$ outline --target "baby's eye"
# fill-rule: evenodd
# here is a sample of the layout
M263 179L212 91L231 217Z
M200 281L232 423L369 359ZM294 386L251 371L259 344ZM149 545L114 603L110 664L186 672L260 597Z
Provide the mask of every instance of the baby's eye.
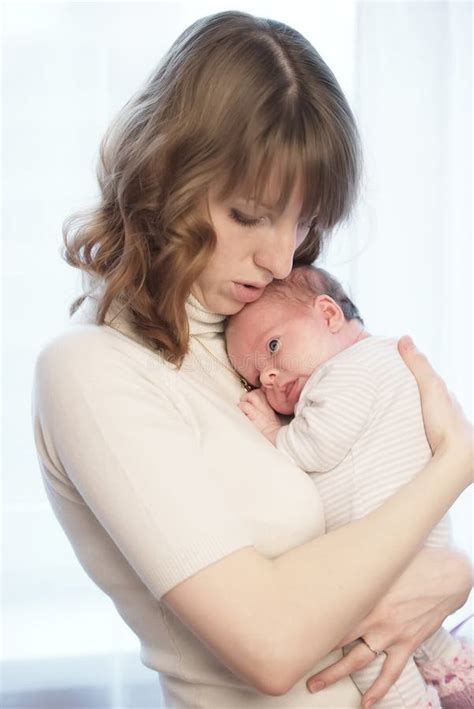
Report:
M273 338L268 341L267 346L268 351L272 354L276 353L280 348L280 342L279 338Z

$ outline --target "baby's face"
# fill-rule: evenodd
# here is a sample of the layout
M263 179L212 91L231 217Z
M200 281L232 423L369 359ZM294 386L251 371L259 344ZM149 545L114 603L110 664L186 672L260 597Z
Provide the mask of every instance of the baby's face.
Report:
M226 341L229 357L235 369L253 385L263 387L270 405L277 411L287 415L292 414L305 383L316 367L331 356L331 336L324 324L324 320L317 309L274 299L263 296L260 300L246 306L229 321L226 332Z

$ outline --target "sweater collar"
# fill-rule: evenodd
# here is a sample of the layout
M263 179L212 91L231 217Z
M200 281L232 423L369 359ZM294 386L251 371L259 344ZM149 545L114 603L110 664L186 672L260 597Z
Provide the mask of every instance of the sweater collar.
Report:
M217 333L222 333L224 330L226 316L208 311L192 294L190 294L185 305L188 318L189 328L190 335L205 335Z
M186 313L188 318L189 334L200 336L220 334L224 331L226 316L209 311L190 293L185 304ZM136 333L129 320L127 310L117 302L113 302L109 308L105 322L135 340L141 342L142 338ZM73 318L73 322L78 323L90 322L94 320L95 312L97 305L97 296L91 295L82 305L79 312Z

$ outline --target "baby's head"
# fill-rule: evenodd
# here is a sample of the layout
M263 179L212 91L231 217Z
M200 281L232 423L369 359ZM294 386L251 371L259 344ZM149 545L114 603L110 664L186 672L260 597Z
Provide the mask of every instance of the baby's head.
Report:
M255 302L247 305L237 314L229 318L226 329L226 344L229 357L235 369L253 385L263 387L270 405L281 414L292 414L306 381L318 366L365 336L362 319L357 309L338 282L324 270L311 266L300 266L293 269L286 279L274 281L266 287L264 294Z

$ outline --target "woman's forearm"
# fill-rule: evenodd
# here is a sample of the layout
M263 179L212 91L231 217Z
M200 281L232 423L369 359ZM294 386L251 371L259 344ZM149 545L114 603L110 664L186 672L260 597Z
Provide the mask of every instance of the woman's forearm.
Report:
M278 643L280 649L277 655L281 660L279 675L283 685L289 688L312 668L314 664L336 646L349 630L363 619L414 557L431 530L446 512L465 487L467 478L455 474L466 462L444 456L436 456L418 475L379 508L364 518L291 550L273 560L273 567L277 625L271 641Z
M387 590L400 585L399 577L413 559L431 531L459 495L472 481L472 428L463 413L425 357L405 339L400 346L400 351L419 383L426 435L436 456L413 480L367 517L293 549L274 559L265 556L252 546L240 549L199 571L170 590L162 600L230 670L263 693L284 694L311 670L327 653L356 631L358 636L365 631L368 613L387 597ZM433 614L425 605L421 615L428 616L429 633L417 633L417 639L424 640L432 631ZM397 618L396 614L387 625L406 631L406 617ZM408 583L408 593L402 589L400 599L413 600ZM403 654L408 658L414 646L409 643ZM386 649L395 639L392 631L391 643L380 645L379 649ZM436 611L440 603L436 597L432 605ZM421 592L415 579L415 596ZM443 603L449 613L454 606ZM347 667L339 677L350 673ZM466 590L463 581L461 598ZM388 605L388 616L394 607Z

